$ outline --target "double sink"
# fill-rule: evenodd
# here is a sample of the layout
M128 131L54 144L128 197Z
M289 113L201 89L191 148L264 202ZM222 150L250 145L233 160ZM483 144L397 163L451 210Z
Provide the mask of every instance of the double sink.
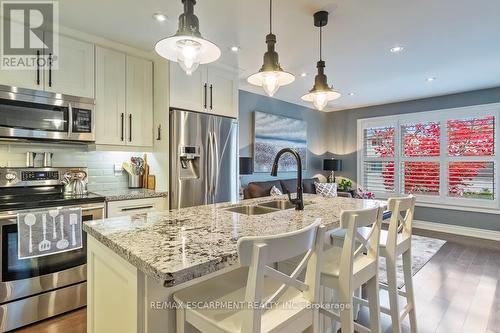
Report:
M295 205L288 200L275 200L271 201L268 201L252 205L238 205L223 209L226 211L228 211L246 215L258 215L267 214L279 211L295 208ZM311 204L313 202L304 202L304 206Z

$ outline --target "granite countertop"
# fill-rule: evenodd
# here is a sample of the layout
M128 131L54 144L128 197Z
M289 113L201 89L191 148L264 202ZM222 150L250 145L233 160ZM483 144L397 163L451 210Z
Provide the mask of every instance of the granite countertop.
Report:
M347 198L325 198L316 195L304 194L304 201L309 203L302 212L291 209L260 215L250 216L231 212L223 209L236 204L227 203L192 207L169 211L146 213L86 222L83 227L85 231L147 275L163 283L164 287L170 287L238 263L237 240L244 236L256 236L277 234L301 229L313 223L317 218L321 218L328 230L338 228L341 210L362 208L379 204L386 205L385 202ZM245 200L237 205L254 204L265 201L285 199L285 195L273 198L269 197Z
M105 197L105 201L115 201L128 200L141 199L161 197L168 197L168 191L158 191L141 188L137 189L130 189L126 188L124 189L110 190L96 191L92 193Z

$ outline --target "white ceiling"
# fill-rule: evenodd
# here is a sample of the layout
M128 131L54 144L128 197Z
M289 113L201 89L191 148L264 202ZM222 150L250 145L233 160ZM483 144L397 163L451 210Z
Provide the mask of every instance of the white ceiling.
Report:
M330 11L330 22L324 30L324 57L329 82L344 95L329 105L329 111L421 98L490 87L500 86L500 19L500 0L421 0L417 1L405 0L275 0L274 32L278 39L277 47L282 67L296 75L296 80L292 85L281 88L274 97L298 104L310 106L299 98L312 87L318 55L318 31L313 25L312 14L321 8ZM175 32L178 16L182 10L181 0L65 0L60 2L60 24L150 51L156 41ZM260 68L265 47L265 36L268 32L268 0L198 0L195 11L199 18L202 35L220 45L223 52L221 63L240 67L241 89L263 94L261 88L249 86L244 79ZM151 19L154 12L164 12L170 19L161 25ZM405 49L401 54L393 54L388 50L395 45L402 45ZM236 43L242 48L237 55L228 49ZM435 81L427 82L426 77L437 77ZM306 71L309 75L304 78L299 75ZM348 92L354 92L355 96L348 96Z

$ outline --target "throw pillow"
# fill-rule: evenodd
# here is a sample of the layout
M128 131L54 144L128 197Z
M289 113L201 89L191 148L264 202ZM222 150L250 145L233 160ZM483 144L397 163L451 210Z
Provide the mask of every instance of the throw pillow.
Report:
M270 191L270 196L279 196L283 194L280 189L279 189L275 186L273 186Z
M337 184L335 183L321 183L315 182L316 192L318 194L324 197L330 198L337 197Z
M375 197L373 192L367 191L362 187L360 186L358 186L354 197L360 199L374 199Z

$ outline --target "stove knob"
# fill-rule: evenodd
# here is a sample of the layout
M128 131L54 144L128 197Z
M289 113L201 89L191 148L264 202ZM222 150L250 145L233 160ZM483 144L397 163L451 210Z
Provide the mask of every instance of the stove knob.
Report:
M5 179L9 182L10 182L16 179L17 177L18 176L14 173L8 173L6 174L5 175Z

